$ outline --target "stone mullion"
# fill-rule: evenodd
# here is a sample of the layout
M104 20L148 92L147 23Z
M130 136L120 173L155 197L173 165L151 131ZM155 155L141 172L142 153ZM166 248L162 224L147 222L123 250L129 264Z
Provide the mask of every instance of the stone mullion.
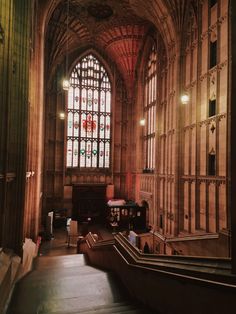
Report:
M0 213L0 225L2 226L0 234L0 246L4 246L6 238L6 227L5 220L7 212L6 203L6 194L7 184L6 180L7 166L7 142L8 110L8 98L7 93L9 81L9 56L10 34L10 26L9 26L13 19L8 19L11 14L11 2L6 0L0 2L1 8L1 15L2 17L0 21L4 34L4 41L0 43L0 52L1 56L0 63L1 68L0 85L0 96L1 112L0 119L1 117L0 126L1 130L0 135L0 192L0 204L1 208Z
M181 179L183 172L184 166L183 162L184 160L183 156L184 150L184 133L183 129L184 123L184 117L185 109L183 104L181 104L179 99L181 94L182 94L185 80L184 61L184 56L182 51L183 47L181 42L179 42L180 55L177 56L178 63L178 68L177 73L179 73L177 78L178 84L176 81L176 94L178 111L176 113L176 138L175 140L177 144L176 150L175 175L176 184L175 191L175 208L176 212L174 217L175 219L175 229L174 236L177 236L183 226L184 204L183 198L184 192L184 185Z
M231 14L229 24L229 37L231 40L231 46L228 47L231 51L231 69L229 73L230 86L228 87L229 93L229 115L228 119L229 123L229 127L228 131L230 135L229 138L228 148L229 158L229 177L228 182L229 186L228 193L227 197L229 200L228 206L230 207L229 212L231 228L231 249L232 267L232 271L235 275L236 271L236 209L235 211L236 203L236 161L236 142L235 131L236 111L236 107L234 103L234 99L236 98L236 35L235 31L236 27L236 1L231 0L230 3L230 12Z
M215 137L216 145L216 166L215 164L216 170L216 176L219 176L219 153L220 155L219 146L219 136L220 120L216 118L216 127L215 131L216 133ZM216 217L215 216L216 221L216 232L220 231L219 230L219 184L215 183L215 199L216 213L215 211ZM216 93L216 114L220 114L219 110L219 106L220 96L219 98L220 90L220 82L221 84L220 78L220 74L217 70L216 75L216 82L217 86ZM218 63L221 62L220 52L221 42L221 24L217 23L217 59ZM221 8L220 2L218 2L217 7L217 20L218 22L221 15L222 14L224 14L224 12L221 13L220 6ZM226 147L226 153L227 151L227 145Z
M19 249L21 249L22 242L23 238L24 218L24 206L26 166L27 139L27 130L28 108L28 96L29 70L28 66L29 54L29 32L30 28L29 1L22 3L18 3L19 7L17 5L17 9L22 13L16 13L17 16L24 17L24 21L19 19L15 32L19 29L19 25L21 25L23 35L21 41L19 44L20 48L18 52L18 64L20 65L19 70L19 76L18 78L21 83L20 89L18 89L20 96L16 98L15 106L19 109L18 115L20 116L18 127L21 131L18 138L18 153L20 157L16 166L17 180L17 195L19 195L19 199L16 205L16 209L18 214L18 220L21 222L18 222L19 228L19 234L15 240L17 242L18 240ZM18 98L21 98L22 106L17 106ZM18 208L20 203L21 209Z
M23 79L19 76L19 81L21 81L22 87L21 86L22 96L21 94L23 104L22 109L24 110L20 113L21 115L21 122L19 126L24 126L23 128L19 128L22 130L21 138L20 136L18 143L19 143L19 151L21 158L17 166L17 171L18 177L20 177L22 181L18 184L18 192L20 196L21 194L22 200L22 216L20 220L24 222L24 205L25 187L26 163L27 141L27 137L28 105L28 83L29 71L28 67L29 51L29 39L28 41L29 35L29 10L28 5L29 4L25 3L21 5L21 12L20 16L24 16L26 21L22 23L19 21L22 26L22 30L25 35L22 39L23 43L20 44L21 50L19 53L19 61L18 61L21 66L20 73ZM30 216L28 223L30 227ZM21 62L23 59L25 63ZM25 226L22 224L22 228ZM22 170L22 165L24 166Z
M28 35L27 31L28 25L28 13L24 6L28 7L26 3L14 2L14 10L13 7L10 8L9 21L13 21L9 29L8 62L8 75L7 79L8 83L6 90L8 94L8 100L5 102L7 107L7 123L5 136L6 140L5 145L6 154L5 171L6 179L4 208L5 212L5 218L3 222L4 228L3 227L4 238L8 240L4 241L3 245L13 248L20 254L22 247L23 233L24 199L25 177L26 138L27 120L26 115L28 103L28 60L27 56L28 44ZM10 179L9 172L15 173ZM21 38L20 43L16 38ZM16 36L21 32L22 36Z
M6 53L6 59L5 61L7 65L6 76L6 95L5 102L6 106L5 121L6 121L4 134L5 134L4 152L5 159L3 163L4 165L4 170L3 168L5 180L4 184L3 207L4 212L3 215L2 227L3 233L3 241L2 246L9 247L13 247L14 245L11 218L11 208L9 203L8 205L10 191L12 187L14 178L12 180L8 179L8 173L9 145L10 116L11 92L10 94L11 89L12 77L11 65L12 59L12 42L10 39L13 35L13 20L12 16L13 4L11 0L8 6L9 10L8 15L6 12L6 22L8 19L9 23L6 27L8 30L7 34L5 37L5 43L7 43L7 47L5 51ZM15 225L15 219L12 224Z
M25 196L24 213L23 222L24 220L23 227L24 225L23 234L23 238L26 237L30 238L31 236L31 224L34 224L31 222L32 208L32 207L30 203L30 196L32 193L32 180L31 177L28 181L24 179L26 183L25 186L25 190L24 194ZM27 131L28 129L27 135L25 135L27 139L27 143L28 143L31 138L31 130L29 122L28 122L30 118L31 112L30 104L28 102L28 95L26 100L26 102L28 106L28 109L26 113L25 117L27 121ZM27 173L31 173L32 167L29 167L29 148L27 144L26 146L25 151L26 154L24 159L23 162L26 161L26 169ZM26 42L25 45L29 49L30 46L28 38L29 38L29 30L26 38L25 39ZM21 59L29 58L29 51L25 56L21 55ZM27 78L29 74L28 70L27 66L27 70L25 66L25 72L24 74ZM22 13L23 15L26 11L27 13L27 8L23 8ZM24 68L22 64L22 72ZM20 46L24 47L24 44ZM30 16L29 19L30 21ZM31 26L30 24L29 27Z
M200 173L200 136L201 138L200 129L200 124L199 126L200 118L200 112L201 106L197 105L196 108L196 142L195 146L196 158L195 179L195 230L199 229L200 227L200 184L198 180L197 179ZM202 29L202 4L201 6L200 4L198 14L199 18L198 31L198 44L197 65L197 73L196 94L196 104L199 104L200 104L201 100L201 82L200 80L202 64L202 43L201 39Z

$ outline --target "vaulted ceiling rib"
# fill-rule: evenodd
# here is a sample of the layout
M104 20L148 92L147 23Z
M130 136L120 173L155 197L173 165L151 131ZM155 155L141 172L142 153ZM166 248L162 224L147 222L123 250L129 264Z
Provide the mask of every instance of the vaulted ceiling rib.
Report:
M93 1L89 0L70 0L68 24L67 29L67 0L55 0L56 6L49 21L47 31L47 47L48 65L56 64L61 62L66 53L66 48L68 43L70 52L80 47L98 47L100 51L104 51L116 64L123 76L129 88L133 85L134 74L139 52L149 28L155 25L159 31L166 45L167 51L175 45L176 38L182 27L190 1L186 0L154 0L150 1L136 0L97 0Z

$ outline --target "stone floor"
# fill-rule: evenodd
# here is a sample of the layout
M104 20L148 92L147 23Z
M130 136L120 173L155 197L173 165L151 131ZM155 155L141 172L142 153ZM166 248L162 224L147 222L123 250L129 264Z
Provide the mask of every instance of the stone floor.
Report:
M76 246L76 242L68 247L68 242L67 231L66 227L62 227L58 228L54 228L53 232L53 236L50 240L44 241L42 242L40 247L39 254L41 256L57 256L62 255L75 254L77 253ZM100 239L112 239L113 237L112 233L101 225L91 225L89 226L88 227L88 231L99 235ZM78 232L80 235L80 230L82 230L79 225Z

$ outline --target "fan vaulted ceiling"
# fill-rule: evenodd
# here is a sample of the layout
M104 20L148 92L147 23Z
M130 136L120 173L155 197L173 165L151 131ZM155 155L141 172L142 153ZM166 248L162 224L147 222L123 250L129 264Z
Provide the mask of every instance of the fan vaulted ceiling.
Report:
M140 48L143 42L143 39L151 26L151 23L136 15L130 5L128 0L115 1L113 0L98 0L94 1L88 0L69 0L69 11L67 1L60 2L54 11L49 22L47 31L48 57L48 62L50 65L61 62L62 59L66 52L66 46L70 52L81 47L97 47L100 51L104 51L118 66L128 85L132 84L134 74L134 70Z
M139 52L145 36L151 27L155 25L166 42L167 47L171 46L175 40L176 36L176 32L181 32L181 28L189 11L189 7L192 1L184 0L154 0L150 1L136 0L56 0L57 4L52 14L48 24L47 33L47 59L50 66L57 64L61 62L66 53L66 49L71 52L83 47L92 47L97 48L105 53L119 68L128 86L133 86L134 72Z

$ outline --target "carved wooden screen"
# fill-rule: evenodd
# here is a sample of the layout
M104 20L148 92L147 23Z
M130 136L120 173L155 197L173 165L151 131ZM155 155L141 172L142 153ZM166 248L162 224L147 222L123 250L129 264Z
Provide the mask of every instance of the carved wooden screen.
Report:
M156 118L156 97L157 93L156 89L157 77L157 65L156 67L157 59L157 55L155 46L153 44L149 57L146 70L145 83L145 95L144 108L146 125L145 128L145 134L144 138L145 146L144 144L145 150L145 159L144 170L147 172L152 172L155 167L155 140Z
M68 94L67 125L67 167L102 168L109 168L110 164L111 118L111 85L106 70L101 64L93 55L89 54L78 63L73 70L70 79L70 88Z

